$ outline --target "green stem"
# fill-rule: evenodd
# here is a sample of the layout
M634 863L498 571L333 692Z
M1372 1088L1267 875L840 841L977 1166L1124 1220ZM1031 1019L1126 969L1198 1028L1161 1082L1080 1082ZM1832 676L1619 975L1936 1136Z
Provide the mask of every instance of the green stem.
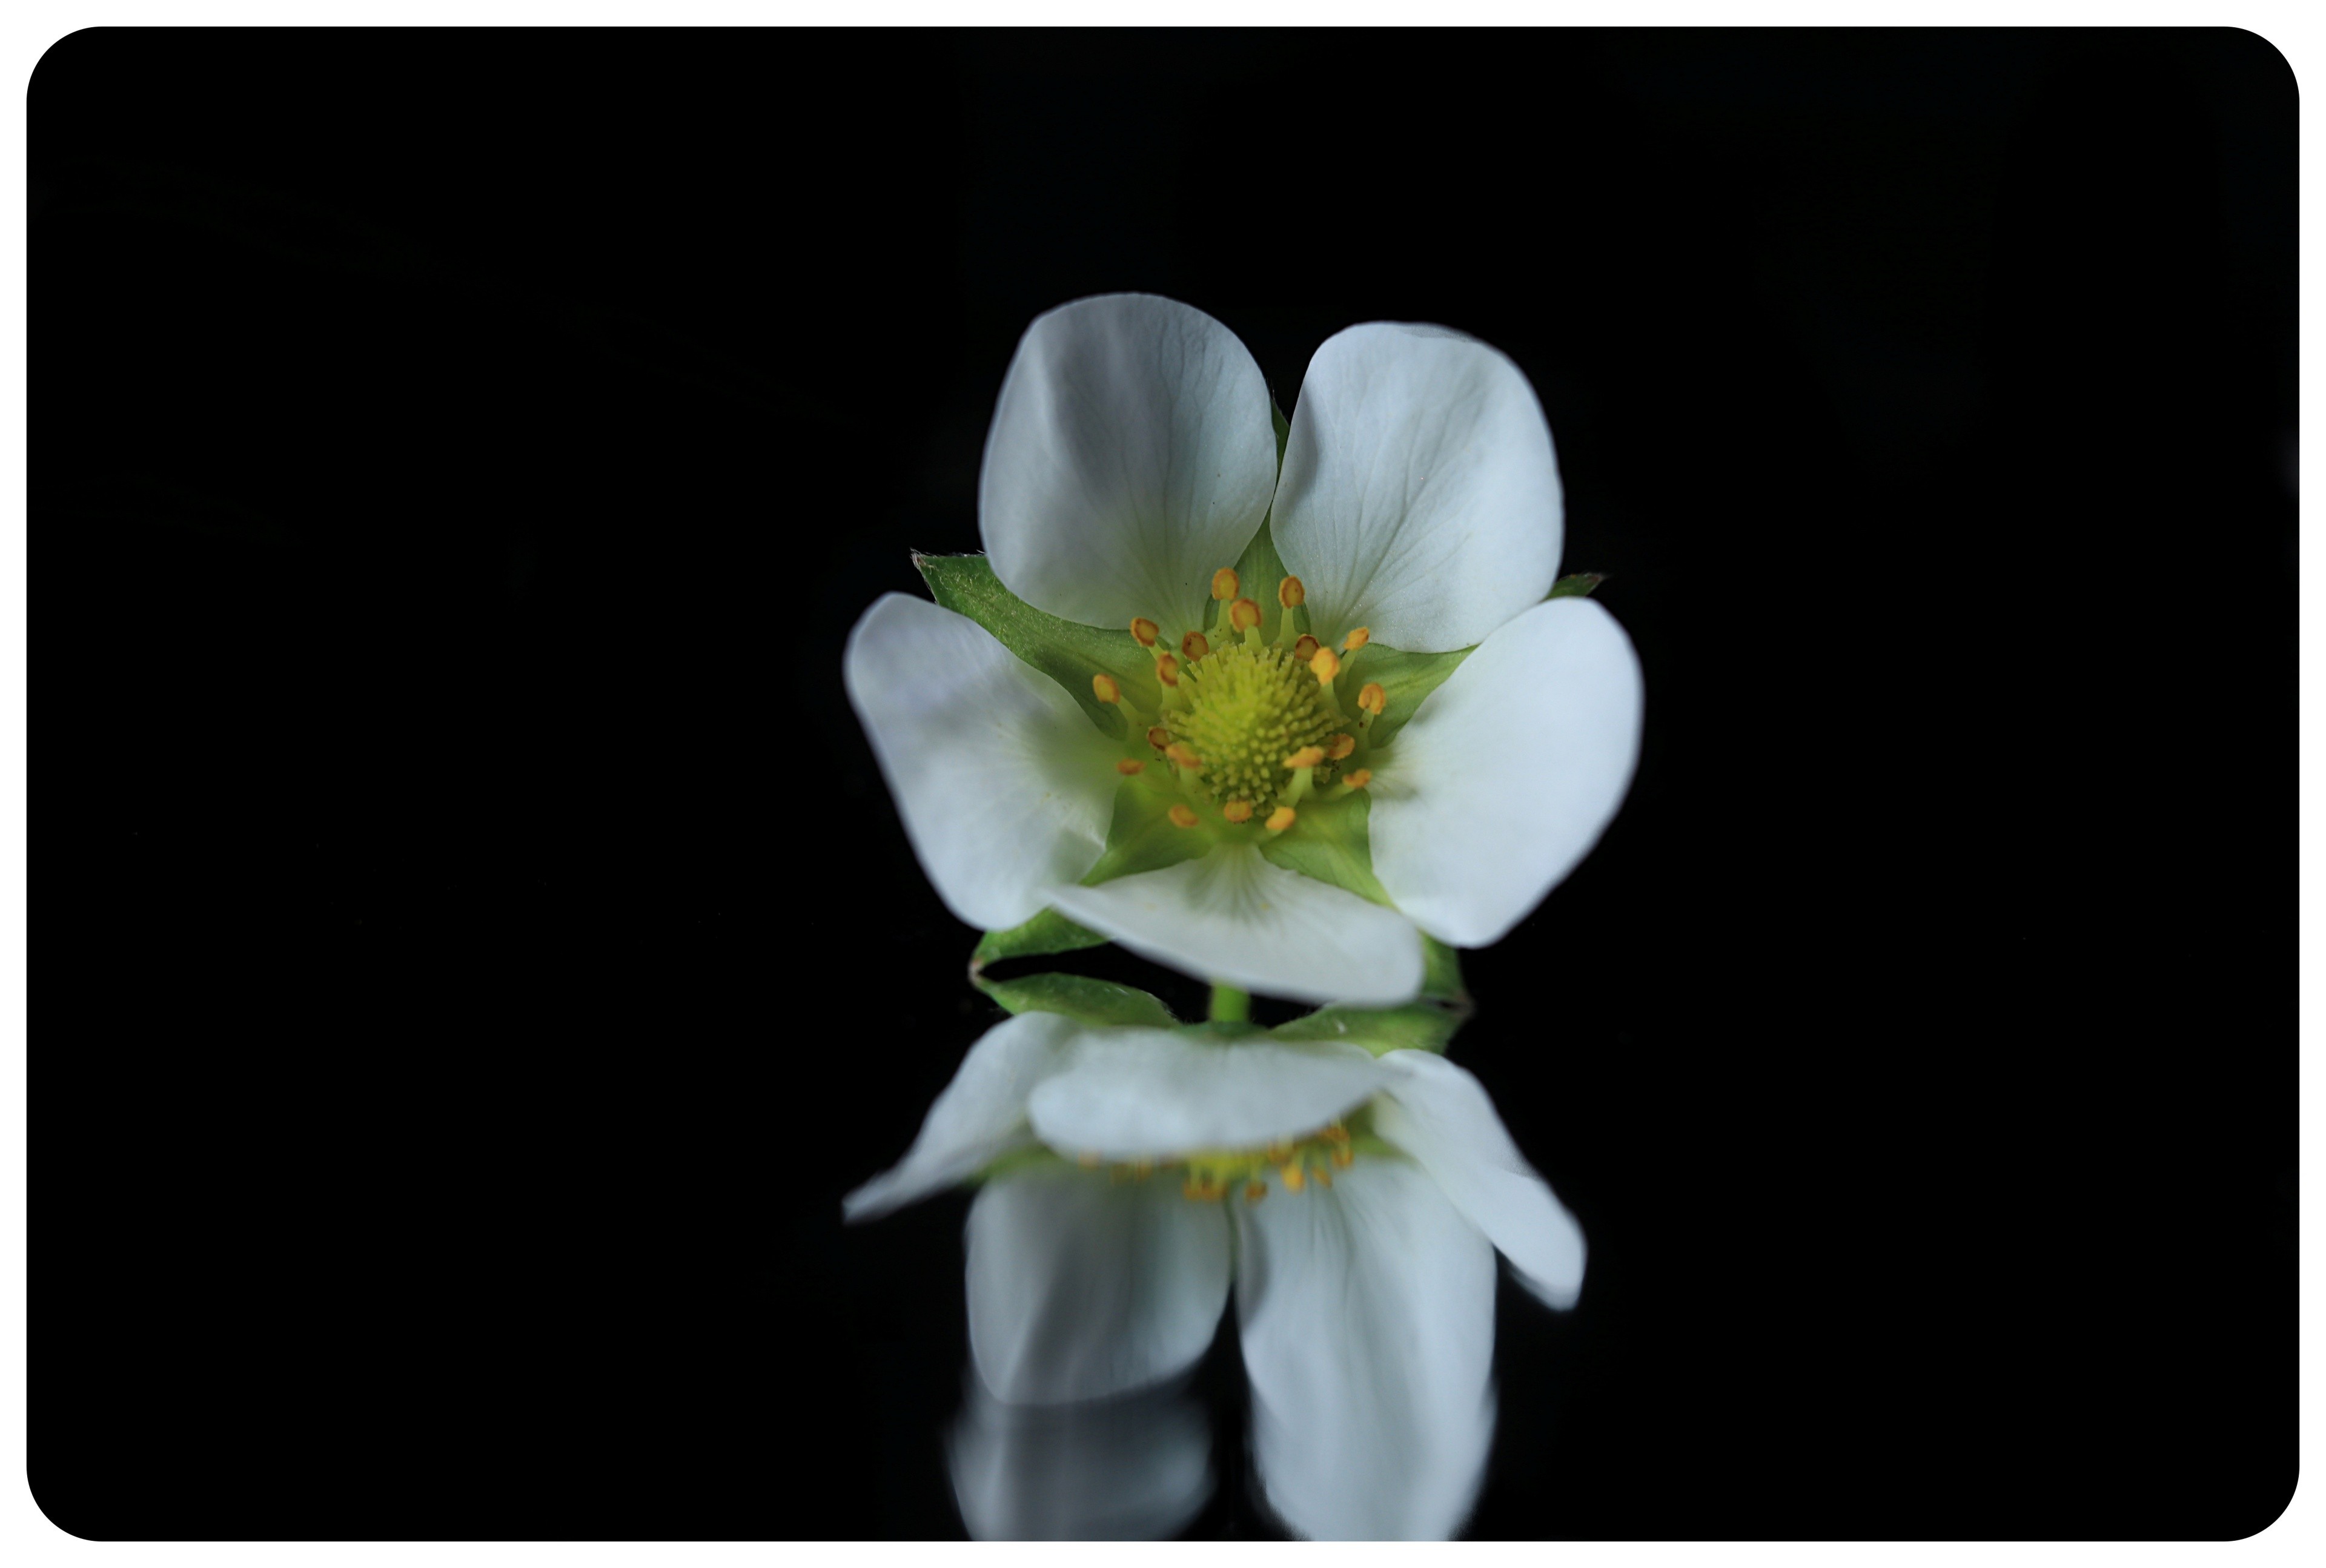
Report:
M1249 992L1223 983L1214 983L1212 988L1208 1017L1213 1021L1248 1022L1250 1017L1251 997Z

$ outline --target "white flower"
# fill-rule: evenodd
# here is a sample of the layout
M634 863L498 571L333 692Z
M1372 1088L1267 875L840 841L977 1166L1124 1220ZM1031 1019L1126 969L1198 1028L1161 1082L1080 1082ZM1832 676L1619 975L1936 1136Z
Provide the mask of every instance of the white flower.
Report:
M973 1362L992 1396L1009 1405L1093 1400L1157 1383L1195 1363L1213 1340L1233 1280L1253 1402L1255 1453L1271 1507L1307 1536L1428 1537L1450 1535L1473 1502L1492 1430L1494 1252L1500 1248L1528 1288L1555 1307L1575 1301L1586 1255L1579 1227L1521 1156L1474 1077L1432 1053L1251 1040L1223 1044L1188 1031L1092 1027L1054 1014L1027 1013L995 1026L971 1051L903 1161L845 1201L851 1220L872 1218L1003 1162L974 1200L967 1229L967 1288Z
M846 652L846 680L925 868L958 917L990 931L1017 926L1048 906L1137 952L1214 981L1312 1002L1401 1003L1423 980L1419 931L1459 947L1497 941L1587 853L1621 801L1636 760L1642 690L1635 654L1614 619L1585 597L1550 598L1562 537L1561 492L1549 429L1523 375L1496 349L1439 328L1374 322L1339 332L1312 357L1279 462L1268 390L1256 362L1227 328L1191 307L1151 295L1083 299L1031 325L1005 377L985 448L979 515L993 575L1019 601L1091 632L1091 690L1069 691L962 614L898 594L882 598L860 620Z

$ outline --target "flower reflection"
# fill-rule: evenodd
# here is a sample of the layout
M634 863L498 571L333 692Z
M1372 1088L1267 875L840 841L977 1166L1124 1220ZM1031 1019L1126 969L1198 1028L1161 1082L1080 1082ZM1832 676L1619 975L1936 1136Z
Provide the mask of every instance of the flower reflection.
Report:
M1104 1540L1158 1539L1176 1535L1200 1511L1214 1489L1207 1424L1201 1407L1176 1383L1106 1400L1059 1406L1009 1405L994 1398L974 1374L967 1378L963 1410L950 1436L948 1456L955 1493L969 1533L981 1539Z
M975 1044L902 1162L849 1197L849 1218L868 1219L985 1171L967 1229L967 1290L973 1361L985 1395L1001 1406L1075 1406L1155 1385L1185 1372L1210 1345L1233 1282L1252 1398L1254 1457L1269 1504L1294 1532L1317 1537L1414 1538L1450 1536L1475 1500L1492 1432L1494 1251L1503 1250L1530 1290L1556 1307L1574 1301L1585 1265L1581 1230L1518 1151L1475 1079L1437 1054L1141 1028L1096 1027L1038 1012L1000 1024ZM1126 1445L1129 1495L1170 1492ZM970 1524L1063 1517L969 1503ZM972 1432L1019 1430L979 1415Z

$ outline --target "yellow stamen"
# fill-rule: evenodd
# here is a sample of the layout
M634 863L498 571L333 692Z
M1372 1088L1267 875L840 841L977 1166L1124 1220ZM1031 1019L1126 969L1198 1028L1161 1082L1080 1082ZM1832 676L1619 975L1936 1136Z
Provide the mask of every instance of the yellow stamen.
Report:
M1093 675L1092 684L1096 697L1102 703L1115 704L1121 700L1121 687L1112 676L1103 673Z
M1252 814L1253 809L1250 802L1240 799L1228 801L1223 808L1223 816L1231 823L1242 823L1248 821Z
M1158 749L1166 747L1170 742L1169 731L1164 727L1158 725L1149 728L1146 737L1149 745Z
M1082 1167L1087 1169L1096 1169L1102 1162L1099 1155L1093 1152L1084 1152L1077 1156L1077 1164Z
M1353 653L1365 645L1370 640L1369 629L1365 627L1357 627L1349 632L1344 641L1342 647L1344 652Z
M1200 770L1204 765L1204 759L1183 742L1173 742L1165 748L1167 757L1177 766Z
M1258 627L1261 617L1261 607L1249 597L1234 599L1230 608L1230 623L1239 632Z
M1289 1192L1298 1193L1303 1190L1306 1179L1305 1172L1299 1164L1292 1163L1282 1165L1279 1174L1286 1189Z
M1304 633L1296 641L1293 647L1293 654L1296 660L1304 665L1309 663L1322 646L1314 636Z
M1330 648L1320 647L1316 654L1309 662L1309 667L1321 683L1330 682L1338 675L1340 668L1340 658Z
M1330 1171L1319 1166L1313 1173L1314 1178L1320 1187L1329 1189L1333 1183Z
M1324 747L1311 745L1301 748L1285 758L1282 765L1288 769L1296 770L1317 767L1326 759Z
M1189 663L1197 662L1208 655L1210 650L1208 640L1200 631L1191 631L1184 635L1181 645L1181 655Z
M1158 656L1156 667L1157 675L1165 686L1177 687L1180 679L1178 660L1168 652Z
M1335 1146L1332 1153L1332 1162L1338 1168L1348 1168L1354 1162L1354 1150L1346 1145Z
M1141 646L1151 648L1155 646L1159 637L1160 629L1157 623L1143 617L1134 617L1130 623L1130 629L1134 638Z
M1190 829L1196 825L1198 819L1196 813L1186 803L1175 803L1168 810L1168 816L1173 824L1182 829Z
M1330 759L1337 761L1347 758L1354 749L1354 738L1346 734L1339 734L1333 737L1327 747L1327 755Z
M1118 773L1125 776L1134 776L1141 773L1146 765L1143 761L1137 759L1123 759L1118 761L1116 765Z
M1265 1156L1270 1163L1282 1164L1291 1153L1292 1145L1279 1141L1269 1144L1264 1150Z
M1341 782L1347 788L1353 790L1362 790L1366 786L1372 775L1371 770L1360 767L1354 770L1344 776Z
M1280 583L1278 592L1279 603L1286 609L1301 606L1305 601L1305 587L1297 576L1287 575Z
M1233 569L1223 567L1214 572L1211 586L1211 595L1214 599L1222 601L1232 600L1236 597L1239 586L1239 578Z
M1328 1124L1323 1130L1322 1136L1330 1141L1337 1143L1346 1143L1349 1139L1350 1136L1344 1125L1336 1120Z
M1358 696L1358 707L1378 718L1386 710L1386 693L1379 682L1369 682L1361 691Z
M1267 1187L1263 1182L1255 1180L1249 1183L1244 1189L1243 1195L1247 1202L1258 1202L1266 1196Z
M1270 831L1279 833L1290 828L1298 818L1294 808L1288 806L1279 806L1270 814L1264 826Z

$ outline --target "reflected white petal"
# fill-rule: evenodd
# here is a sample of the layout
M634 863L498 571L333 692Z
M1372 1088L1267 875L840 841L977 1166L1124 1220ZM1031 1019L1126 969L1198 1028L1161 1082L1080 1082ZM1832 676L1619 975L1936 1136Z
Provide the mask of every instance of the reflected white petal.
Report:
M1522 1284L1553 1307L1566 1308L1576 1301L1585 1272L1586 1243L1578 1223L1525 1159L1499 1118L1485 1089L1465 1070L1433 1053L1401 1049L1382 1059L1407 1077L1375 1105L1373 1126L1380 1137L1409 1153L1426 1169L1457 1209L1509 1258Z
M1158 619L1173 637L1197 624L1214 570L1235 563L1264 518L1275 483L1276 456L1266 381L1248 350L1224 326L1196 309L1156 295L1114 294L1076 301L1037 318L1026 332L1006 375L987 439L980 485L980 527L998 578L1023 600L1053 615L1090 625L1125 628L1135 615Z
M1028 1098L1041 1079L1066 1064L1066 1047L1078 1031L1075 1022L1055 1014L1030 1013L1009 1018L990 1029L972 1046L953 1079L931 1106L913 1146L899 1163L844 1198L843 1215L850 1222L872 1219L962 1182L1009 1150L1032 1140L1027 1114Z
M1586 598L1561 598L1531 608L1487 638L1420 707L1375 767L1369 827L1375 875L1403 913L1441 942L1475 948L1498 941L1583 858L1616 813L1637 764L1643 683L1637 658L1619 624Z
M1423 976L1421 946L1412 923L1400 914L1326 883L1273 866L1250 847L1230 845L1167 868L1125 877L1093 886L1054 888L1048 901L1062 913L1146 958L1205 979L1295 1000L1390 1006L1418 995Z
M1159 1380L1190 1367L1210 1344L1225 1301L1230 1268L1229 1223L1217 1204L1187 1201L1172 1180L1115 1183L1105 1174L1055 1169L1021 1173L993 1181L974 1200L967 1227L967 1294L974 1366L991 1392L1004 1402L1048 1404L1104 1397Z
M1444 329L1370 322L1328 339L1311 360L1292 415L1270 532L1289 570L1305 581L1313 628L1321 640L1336 643L1348 629L1363 624L1383 645L1409 651L1446 651L1473 645L1548 592L1555 579L1564 526L1561 489L1548 423L1524 375L1501 352Z
M1329 1191L1282 1193L1236 1211L1240 1252L1237 1288L1243 1353L1252 1391L1255 1453L1270 1506L1298 1534L1315 1538L1440 1538L1453 1534L1474 1502L1493 1435L1493 1248L1419 1168L1400 1159L1370 1157L1342 1173Z
M1075 881L1095 863L1103 846L1119 779L1112 770L1112 749L1063 689L1020 661L971 619L926 601L890 593L873 603L851 632L844 659L845 687L869 736L919 860L948 908L963 922L987 931L1017 926L1040 911L1050 886Z
M1179 1387L1165 1387L1091 1404L1047 1406L1006 1405L992 1398L974 1376L947 1446L955 1495L970 1535L983 1540L1138 1540L1168 1538L1185 1527L1209 1498L1213 1486L1208 1422L1202 1408Z
M1070 1062L1032 1090L1029 1118L1041 1141L1065 1155L1090 1153L1110 1160L1168 1159L1196 1150L1248 1147L1313 1132L1402 1076L1358 1046L1336 1044L1290 1046L1261 1040L1222 1044L1158 1030L1116 1029L1087 1033L1074 1044Z

